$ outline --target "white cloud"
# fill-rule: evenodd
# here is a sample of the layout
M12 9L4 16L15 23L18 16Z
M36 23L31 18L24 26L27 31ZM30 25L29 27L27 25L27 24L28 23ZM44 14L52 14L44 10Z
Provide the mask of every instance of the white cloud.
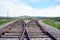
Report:
M28 13L25 14L30 15L30 16L48 16L51 17L51 16L60 16L60 6L57 6L53 8L47 8L47 9L32 9L32 10L28 11ZM28 14L29 13L29 14Z
M32 9L31 7L24 4L19 3L21 4L13 4L17 1L18 2L17 0L12 0L14 1L8 0L10 1L5 0L4 2L4 0L2 1L0 0L0 5L2 5L2 10L0 12L1 15L0 16L5 16L7 13L7 9L9 12L9 16L18 16L26 14L23 12L26 12ZM3 10L4 10L4 11L3 12ZM3 14L2 15L2 13L3 13Z
M53 8L41 9L37 9L35 13L36 15L41 16L60 16L60 6L57 6Z
M15 0L11 1L12 0L6 1L8 0L3 1L5 0L0 0L0 5L2 5L2 9L0 11L0 16L6 16L7 12L8 9L9 13L9 16L19 16L23 15L36 16L60 16L60 6L57 6L53 8L40 9L35 9L30 6L27 5L22 3L16 4L14 4L19 2L19 0Z

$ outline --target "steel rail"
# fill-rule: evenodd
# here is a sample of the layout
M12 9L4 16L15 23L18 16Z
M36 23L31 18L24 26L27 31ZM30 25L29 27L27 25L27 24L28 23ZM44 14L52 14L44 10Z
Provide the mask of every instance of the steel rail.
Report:
M21 38L18 39L20 40L24 40L24 35L25 31L24 29L21 37Z
M27 27L25 27L25 35L27 40L31 40L31 39L28 33Z
M25 22L22 20L23 30L22 35L20 39L21 40L25 39L24 38L24 34L26 39L26 40L30 40L30 35L29 37L28 31L26 26L27 26Z
M47 34L51 39L52 40L58 40L48 32L45 28L40 25L38 21L35 21L37 25L41 28L41 30Z
M25 24L24 20L21 20L23 26L23 30L21 36L20 38L19 36L19 40L24 40L24 38L26 38L26 40L31 40L30 35L29 37L28 29L27 28L32 21L36 21L35 22L41 29L41 30L51 38L51 40L58 40L53 36L43 27L39 24L38 20L33 20L28 23L27 24L26 26L26 22ZM18 21L15 22L11 25L8 27L3 29L3 30L0 34L0 38L2 34L3 36L7 31L8 33L11 28L11 26L12 26ZM24 37L24 36L25 36L25 37Z
M14 26L14 24L15 24L20 20L16 20L16 21L12 23L7 25L7 26L2 28L0 32L0 37L1 39L1 35L5 35L5 33L7 33L12 29L10 28ZM22 21L22 20L21 19L21 21Z
M11 28L18 20L12 23L13 24L8 24L7 26L2 28L0 32L0 39L2 34L3 35L11 30ZM8 28L8 26L9 26L9 27Z

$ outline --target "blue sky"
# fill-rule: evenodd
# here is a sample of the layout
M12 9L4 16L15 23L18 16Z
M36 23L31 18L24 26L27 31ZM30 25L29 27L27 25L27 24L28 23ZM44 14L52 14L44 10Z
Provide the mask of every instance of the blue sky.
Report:
M34 8L48 8L49 6L53 6L60 5L60 4L59 0L58 2L55 2L55 0L38 0L34 1L36 0L31 1L27 0L21 0L25 3L28 2L28 5L32 6Z
M49 6L54 6L52 7L59 5L60 5L60 1L58 0L32 0L34 1L30 0L20 0L24 2L22 3L29 3L26 5L28 5L34 8L49 8Z
M15 15L15 17L24 15L33 16L46 16L51 17L60 16L60 0L0 0L0 16L7 16L7 10L8 12L10 17L14 17Z

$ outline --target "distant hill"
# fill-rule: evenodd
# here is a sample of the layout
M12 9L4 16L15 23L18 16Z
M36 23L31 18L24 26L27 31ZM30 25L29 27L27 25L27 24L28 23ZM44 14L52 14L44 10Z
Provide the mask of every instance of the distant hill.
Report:
M21 16L18 18L26 19L24 20L33 19L49 19L54 20L57 21L55 20L60 21L60 17L49 17L37 16Z

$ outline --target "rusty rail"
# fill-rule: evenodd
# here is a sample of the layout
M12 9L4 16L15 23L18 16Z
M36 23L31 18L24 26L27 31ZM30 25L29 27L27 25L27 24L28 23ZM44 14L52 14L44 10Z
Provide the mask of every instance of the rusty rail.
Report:
M29 35L28 32L27 27L25 27L25 35L27 40L31 40Z
M12 26L20 20L16 20L16 21L10 24L9 24L5 27L1 29L0 34L0 39L2 34L3 35L11 30L11 27L14 27Z
M0 34L0 39L2 34L3 35L11 30L11 26L12 26L19 20L16 21L11 24L9 24L5 27L1 29ZM9 27L8 28L8 26L9 26Z
M46 33L51 39L52 40L58 40L48 32L44 27L40 26L39 22L37 21L35 21L39 27L40 27L42 31Z
M30 36L29 36L27 28L25 23L22 19L23 30L20 40L24 40L24 34L26 39L26 40L30 40Z
M24 38L26 38L26 40L31 40L30 36L29 35L27 27L30 25L28 24L30 23L32 22L32 19L29 23L27 23L28 25L26 25L25 21L24 23L24 20L20 20L22 21L23 29L21 36L19 39L20 40L24 40ZM58 40L48 32L44 27L40 26L39 22L38 21L38 20L33 20L34 21L35 21L36 24L40 27L42 31L48 35L52 40ZM8 25L9 27L4 28L0 34L0 38L2 34L3 36L5 33L10 31L11 30L11 26L13 26L16 22L17 24L17 21L12 24ZM24 37L24 36L25 36L25 37Z

